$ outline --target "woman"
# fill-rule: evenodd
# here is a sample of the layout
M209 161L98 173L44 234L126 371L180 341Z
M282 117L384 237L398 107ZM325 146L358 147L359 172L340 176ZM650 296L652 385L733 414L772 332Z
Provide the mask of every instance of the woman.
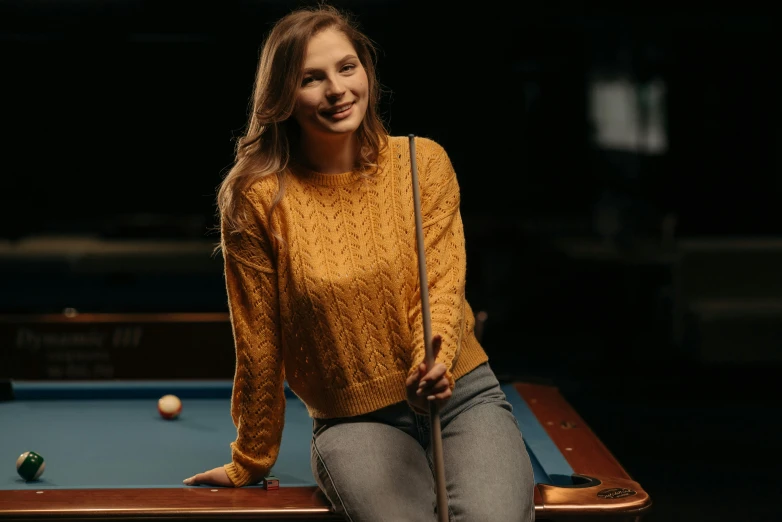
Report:
M258 66L251 113L246 134L238 141L235 163L221 185L218 194L226 284L237 358L231 407L238 438L231 444L232 462L186 479L184 483L238 487L257 483L270 472L278 455L284 420L284 380L307 407L313 419L312 468L318 484L338 512L351 521L435 520L436 497L430 443L428 403L435 400L440 412L449 509L452 521L533 520L533 473L518 425L474 333L474 319L464 293L466 264L458 182L446 151L432 139L416 138L415 146L420 182L435 365L426 368L416 252L415 219L408 137L389 137L378 114L379 87L374 68L375 51L370 40L358 30L349 16L330 6L299 9L280 19L265 40Z

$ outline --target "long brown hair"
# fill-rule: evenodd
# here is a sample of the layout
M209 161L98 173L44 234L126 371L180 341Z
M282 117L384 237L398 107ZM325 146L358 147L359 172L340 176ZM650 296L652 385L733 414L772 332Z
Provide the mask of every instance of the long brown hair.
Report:
M278 190L269 211L269 224L274 209L282 199L285 188L286 169L291 157L291 144L297 140L299 127L292 117L297 91L302 79L302 68L307 45L312 36L325 29L334 28L345 34L352 43L367 74L369 87L369 100L365 117L356 132L359 148L358 169L364 172L373 170L380 152L385 145L386 130L378 112L380 89L375 70L377 50L372 41L360 31L351 14L326 4L313 7L303 7L291 12L276 22L264 41L257 68L252 100L252 109L243 135L237 140L233 165L220 184L217 194L217 206L222 225L235 234L247 228L250 218L241 211L239 199L252 184L265 176L278 175ZM278 230L271 230L275 238L282 240Z

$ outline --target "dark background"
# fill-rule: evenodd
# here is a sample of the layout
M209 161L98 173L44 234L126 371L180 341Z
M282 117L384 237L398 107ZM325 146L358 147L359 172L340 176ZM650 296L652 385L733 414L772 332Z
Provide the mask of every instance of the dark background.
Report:
M554 383L656 502L649 520L779 520L780 368L782 357L782 146L778 22L771 5L743 2L719 8L655 3L564 2L463 4L438 1L380 0L334 3L353 11L380 49L378 73L385 90L381 106L391 134L428 136L445 145L459 175L468 249L468 296L474 309L488 312L484 343L502 377L538 379ZM225 305L219 262L208 255L215 222L214 192L232 158L234 141L244 126L260 44L272 22L303 1L156 2L0 0L0 121L3 127L0 196L0 313L7 314L77 311L224 311ZM619 82L641 93L661 84L662 147L620 146L602 141L591 97L599 81ZM628 106L618 98L599 110Z

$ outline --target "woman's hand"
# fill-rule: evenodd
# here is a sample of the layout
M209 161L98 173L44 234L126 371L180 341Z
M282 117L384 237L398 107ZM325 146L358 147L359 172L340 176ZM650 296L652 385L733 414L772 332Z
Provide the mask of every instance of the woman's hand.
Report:
M197 474L182 481L186 485L203 485L214 486L233 487L234 485L229 478L225 469L221 466L205 472Z
M429 404L433 401L438 407L442 407L452 393L449 382L446 376L446 366L442 363L435 363L431 369L427 368L425 362L420 362L417 369L408 378L406 382L407 394L407 402L416 413L423 415L429 415ZM440 335L435 335L432 341L432 348L433 356L435 360L441 348L442 339Z

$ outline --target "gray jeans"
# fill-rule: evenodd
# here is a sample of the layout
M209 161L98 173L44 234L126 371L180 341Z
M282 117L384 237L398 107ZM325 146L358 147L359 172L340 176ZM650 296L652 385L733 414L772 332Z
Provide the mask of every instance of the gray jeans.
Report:
M336 419L314 419L311 449L311 463L314 476L336 511L352 522L436 522L436 492L428 415L417 415L403 402L361 416ZM485 363L457 381L453 394L440 411L440 420L450 522L534 521L533 471L518 424L491 368Z

